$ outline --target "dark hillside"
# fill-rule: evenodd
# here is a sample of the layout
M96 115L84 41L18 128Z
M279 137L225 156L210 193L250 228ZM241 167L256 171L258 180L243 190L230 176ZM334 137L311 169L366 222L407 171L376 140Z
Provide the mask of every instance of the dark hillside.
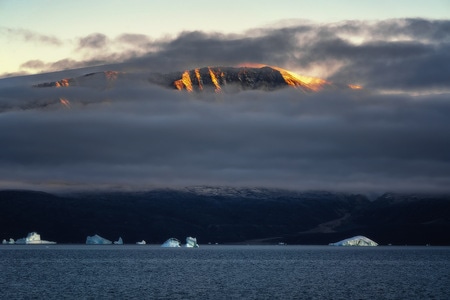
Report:
M97 234L111 240L117 240L120 235L126 243L134 243L143 239L150 243L161 243L171 236L183 240L187 236L195 236L200 243L271 243L286 242L290 244L326 244L358 234L365 235L382 244L450 244L450 238L445 234L450 228L450 201L448 197L398 198L394 201L385 195L373 202L360 195L321 192L303 193L281 191L240 189L232 192L203 193L193 190L156 190L144 192L88 193L65 195L58 195L32 191L0 191L0 239L19 238L26 236L28 232L35 231L41 234L42 239L56 241L60 243L85 243L86 236Z

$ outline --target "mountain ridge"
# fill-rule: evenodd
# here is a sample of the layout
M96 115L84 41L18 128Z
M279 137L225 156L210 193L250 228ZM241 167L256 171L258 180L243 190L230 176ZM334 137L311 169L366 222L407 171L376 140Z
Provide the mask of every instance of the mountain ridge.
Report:
M166 73L149 73L143 76L141 80L164 87L181 91L196 92L211 91L216 92L229 91L233 92L243 90L264 90L271 91L281 89L287 87L292 87L307 93L319 91L330 88L360 89L361 87L349 84L345 85L332 83L320 78L304 76L278 67L267 66L255 67L205 67L182 71ZM89 73L82 76L35 84L32 86L37 88L52 87L89 86L100 88L109 88L113 87L116 81L123 79L136 79L136 73L113 71L102 71Z

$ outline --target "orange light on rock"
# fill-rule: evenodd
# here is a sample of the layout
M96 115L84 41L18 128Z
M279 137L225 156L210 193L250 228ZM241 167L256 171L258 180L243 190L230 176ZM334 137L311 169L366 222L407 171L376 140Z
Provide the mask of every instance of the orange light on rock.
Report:
M294 73L278 67L275 67L271 66L272 69L278 70L287 84L294 87L299 87L297 86L305 87L313 91L318 91L322 89L325 85L329 84L330 83L325 80L319 78L304 76Z
M69 84L69 79L63 79L59 81L57 81L55 82L55 86L58 87L67 87L71 84Z
M71 105L69 100L65 98L60 98L60 100L59 98L60 102L63 106L67 108L71 108Z
M194 91L193 90L192 83L190 76L189 71L186 70L182 75L182 78L178 80L174 81L174 83L175 87L179 90L185 89L190 92Z
M105 71L104 73L106 78L109 80L116 80L118 76L119 72L117 71Z
M363 87L358 85L348 84L348 86L350 89L357 90L363 89Z
M272 66L256 63L245 63L238 65L238 67L261 68L265 67L269 67L278 71L279 71L285 82L289 85L293 87L302 87L314 91L318 91L322 89L326 85L330 83L323 79L314 77L304 76L288 71L279 67Z
M198 83L199 89L201 90L203 89L203 85L199 69L195 69L195 73Z
M217 93L221 91L221 88L216 76L213 71L209 68L208 68L211 79L215 87L215 92Z

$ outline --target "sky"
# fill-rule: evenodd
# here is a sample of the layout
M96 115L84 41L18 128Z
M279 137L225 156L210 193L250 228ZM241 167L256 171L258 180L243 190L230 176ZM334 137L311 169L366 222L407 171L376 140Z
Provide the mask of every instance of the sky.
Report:
M58 1L0 1L0 97L0 188L65 189L138 189L197 185L249 186L313 190L332 190L356 192L450 192L450 142L447 137L450 126L450 26L448 1L278 1L260 1L258 5L239 1L228 1L220 6L204 1L126 1L77 1L69 3ZM353 91L342 89L307 94L295 89L230 93L190 94L151 84L145 79L153 72L167 73L209 66L237 66L244 64L264 64L281 67L308 76L317 76L334 83L362 85L363 90ZM32 85L104 70L115 70L135 75L134 80L120 81L106 89L100 87L33 88ZM62 105L61 99L68 99L71 105Z
M119 39L124 34L144 35L151 40L174 38L184 31L200 31L208 33L239 34L252 35L250 29L272 28L305 20L322 23L330 23L351 20L382 20L392 18L418 17L436 19L448 19L450 4L447 0L413 1L403 0L383 0L375 1L365 0L319 1L283 0L276 2L263 0L258 2L231 0L221 4L205 0L181 1L175 0L170 2L159 0L154 1L136 0L127 1L111 0L99 0L95 1L83 0L70 2L50 0L0 0L0 58L0 77L10 76L19 73L35 73L48 70L44 65L67 59L81 61L94 57L104 59L106 52L119 53L129 49L130 45ZM106 40L116 40L108 48L96 53L82 44L95 34L100 35ZM30 61L41 62L30 67ZM68 67L60 64L52 69Z

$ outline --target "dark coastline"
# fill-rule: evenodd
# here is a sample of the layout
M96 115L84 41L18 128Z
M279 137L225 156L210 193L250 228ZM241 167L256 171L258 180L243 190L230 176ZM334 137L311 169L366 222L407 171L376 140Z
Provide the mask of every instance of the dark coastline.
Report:
M98 192L67 194L53 194L35 191L5 190L0 192L0 239L18 239L33 231L40 232L42 239L65 244L84 244L86 236L97 234L113 241L122 236L125 243L134 243L143 239L150 244L160 244L171 236L182 240L187 236L195 236L201 244L213 243L228 244L276 244L281 243L311 245L323 245L356 235L365 235L381 245L450 245L450 237L446 234L450 229L450 196L385 194L371 201L363 195L325 192L298 192L264 189L247 189L217 190L213 193L205 193L200 190L190 189L176 190L163 189L141 192Z

